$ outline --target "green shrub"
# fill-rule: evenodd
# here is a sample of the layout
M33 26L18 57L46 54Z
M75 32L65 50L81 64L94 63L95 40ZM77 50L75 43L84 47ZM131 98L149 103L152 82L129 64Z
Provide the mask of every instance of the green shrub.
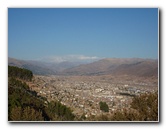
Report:
M99 102L100 107L100 111L101 110L105 112L109 112L109 108L107 104L105 103L107 102L101 102L103 101Z

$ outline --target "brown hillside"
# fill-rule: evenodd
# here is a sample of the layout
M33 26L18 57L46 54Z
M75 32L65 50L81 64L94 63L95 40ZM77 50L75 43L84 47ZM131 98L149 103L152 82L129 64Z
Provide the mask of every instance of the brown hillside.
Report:
M157 76L158 74L158 64L157 60L148 59L132 58L121 59L117 58L106 58L108 59L104 59L88 64L81 65L76 67L64 70L61 74L74 75L104 75L108 74L125 75L123 74L138 76Z

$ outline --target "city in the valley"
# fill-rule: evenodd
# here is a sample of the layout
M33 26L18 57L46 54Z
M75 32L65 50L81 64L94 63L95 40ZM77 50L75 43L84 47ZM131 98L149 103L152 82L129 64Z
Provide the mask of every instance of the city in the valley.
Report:
M147 78L131 76L126 75L116 76L111 75L91 76L53 76L55 75L45 76L35 75L32 82L29 82L30 89L36 91L38 95L42 96L47 98L47 101L45 103L52 101L59 101L63 104L69 107L73 110L73 114L74 114L79 117L83 115L85 115L85 117L95 116L103 114L113 114L113 112L118 110L121 111L126 109L126 110L130 109L130 103L132 102L132 98L135 96L139 96L140 94L154 92L158 91L158 82L156 78L150 77L152 78ZM100 110L99 102L102 102L106 102L109 108L109 112L104 112Z

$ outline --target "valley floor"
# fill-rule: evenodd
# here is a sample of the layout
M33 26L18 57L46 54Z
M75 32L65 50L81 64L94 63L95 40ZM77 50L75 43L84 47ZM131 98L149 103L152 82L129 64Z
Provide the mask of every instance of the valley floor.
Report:
M73 110L73 112L77 117L81 117L83 115L86 117L95 116L103 114L109 114L111 115L114 111L128 109L131 107L129 106L131 102L133 97L145 93L154 92L158 91L158 79L154 77L149 78L145 78L130 76L113 76L109 75L95 76L41 76L35 75L32 82L29 83L30 88L35 91L40 95L47 98L49 102L50 101L53 100L57 100L61 102L63 104L69 107ZM102 102L106 102L109 108L109 111L110 112L106 113L100 110L100 107L99 102Z

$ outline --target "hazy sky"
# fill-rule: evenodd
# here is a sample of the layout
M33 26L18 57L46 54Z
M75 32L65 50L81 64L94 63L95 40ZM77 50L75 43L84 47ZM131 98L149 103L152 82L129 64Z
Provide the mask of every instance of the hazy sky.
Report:
M87 8L70 8L66 9L62 8L50 9L43 8L39 9L27 8L8 8L8 56L19 59L40 59L49 57L70 57L93 58L103 57L130 58L134 57L145 58L158 58L158 8L149 8L145 9L141 8L137 9L132 8L128 9L127 8L123 9L113 8L114 9L104 8L91 9Z

